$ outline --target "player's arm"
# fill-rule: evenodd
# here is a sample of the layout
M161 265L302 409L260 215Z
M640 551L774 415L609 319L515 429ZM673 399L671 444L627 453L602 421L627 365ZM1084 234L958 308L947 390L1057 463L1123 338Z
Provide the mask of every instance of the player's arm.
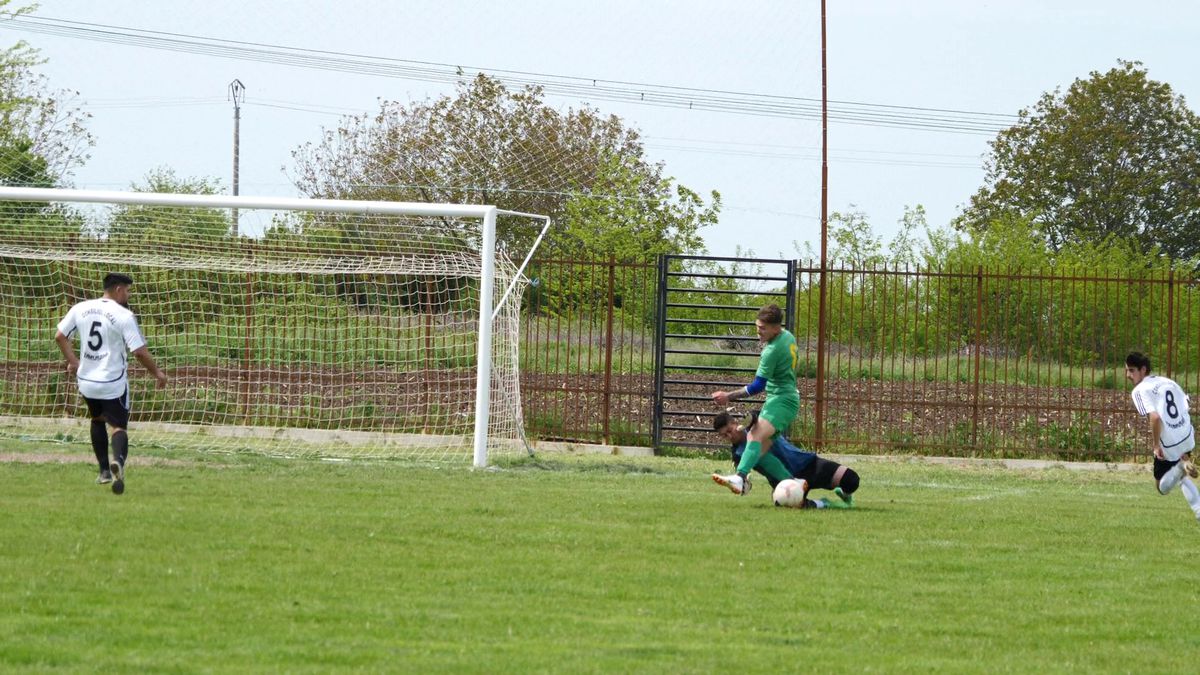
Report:
M69 338L60 331L56 331L55 341L63 355L67 363L68 375L74 375L78 372L79 362Z
M133 354L146 370L154 376L159 387L164 386L168 379L165 373L159 368L147 347L144 345L133 351Z
M121 328L125 342L134 356L141 364L156 380L156 386L161 387L167 383L167 376L159 367L150 353L148 347L135 318L131 316L121 324Z
M1163 427L1163 423L1161 418L1157 412L1151 411L1148 415L1152 439L1151 449L1155 457L1161 459L1165 459L1162 449L1161 442L1161 436Z
M729 391L719 391L712 394L713 401L722 406L726 405L731 401L735 401L761 392L765 389L766 383L766 379L759 374L750 384L738 389Z

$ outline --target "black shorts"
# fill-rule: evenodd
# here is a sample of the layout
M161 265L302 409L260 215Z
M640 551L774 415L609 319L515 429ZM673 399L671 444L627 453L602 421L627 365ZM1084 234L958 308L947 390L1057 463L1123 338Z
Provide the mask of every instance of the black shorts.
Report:
M123 397L112 399L94 399L84 396L90 415L93 419L102 418L111 426L123 429L128 429L129 411L129 393L127 388Z
M1153 463L1153 474L1156 481L1161 480L1164 475L1180 462L1184 458L1188 457L1191 453L1185 453L1180 460L1174 460L1176 461L1161 459L1155 457Z
M836 462L822 458L818 456L802 471L797 474L796 478L802 478L808 482L810 488L833 490L833 482L835 474L841 465Z

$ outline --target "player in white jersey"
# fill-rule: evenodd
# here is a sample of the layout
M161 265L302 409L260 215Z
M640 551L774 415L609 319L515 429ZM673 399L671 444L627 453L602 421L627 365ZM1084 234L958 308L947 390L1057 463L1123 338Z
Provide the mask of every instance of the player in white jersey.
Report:
M1187 395L1177 383L1169 378L1150 374L1151 364L1149 357L1135 351L1126 357L1125 375L1134 385L1131 395L1139 415L1149 418L1152 439L1151 448L1154 458L1153 472L1159 492L1165 496L1177 485L1181 486L1181 491L1198 519L1200 519L1200 491L1192 480L1200 475L1190 459L1190 451L1195 447L1195 434L1189 413L1189 403Z
M127 373L127 353L132 352L137 359L156 379L158 386L163 386L168 379L150 354L133 313L127 308L132 278L121 274L107 274L103 281L104 295L100 298L74 304L58 325L55 340L68 364L68 374L76 375L79 390L88 407L91 418L91 442L101 470L96 483L104 484L111 483L113 493L122 494L124 490L124 468L128 452L127 428L130 406ZM71 340L77 333L80 341L78 357L73 351ZM110 440L114 456L109 460Z

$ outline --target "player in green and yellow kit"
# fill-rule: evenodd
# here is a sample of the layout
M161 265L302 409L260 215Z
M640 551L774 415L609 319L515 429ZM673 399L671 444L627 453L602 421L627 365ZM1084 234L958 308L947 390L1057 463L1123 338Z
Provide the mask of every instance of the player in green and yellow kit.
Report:
M740 495L748 494L750 487L748 475L757 466L768 475L785 475L786 469L768 452L773 439L787 431L799 409L799 395L796 382L797 345L794 336L782 326L782 311L777 305L771 304L764 307L758 312L755 323L759 339L764 345L754 381L745 387L731 391L720 391L712 393L712 400L720 406L727 406L729 402L759 393L765 389L767 396L757 422L748 429L748 440L735 474L729 475L712 474L713 480Z

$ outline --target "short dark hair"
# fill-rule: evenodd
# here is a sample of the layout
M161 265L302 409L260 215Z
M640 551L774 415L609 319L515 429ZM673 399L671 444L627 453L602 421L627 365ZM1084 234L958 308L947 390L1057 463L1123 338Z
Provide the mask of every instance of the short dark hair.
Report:
M765 306L757 313L756 318L764 323L777 325L783 323L783 316L782 311L778 305L772 303Z
M1128 354L1125 360L1125 364L1136 369L1145 369L1148 374L1151 370L1151 361L1149 357L1139 352L1134 351Z
M726 412L720 412L713 418L713 427L714 431L719 431L728 425L731 420L730 415Z
M127 275L118 273L108 273L103 280L103 288L105 291L109 291L118 286L129 286L133 284L132 278Z

